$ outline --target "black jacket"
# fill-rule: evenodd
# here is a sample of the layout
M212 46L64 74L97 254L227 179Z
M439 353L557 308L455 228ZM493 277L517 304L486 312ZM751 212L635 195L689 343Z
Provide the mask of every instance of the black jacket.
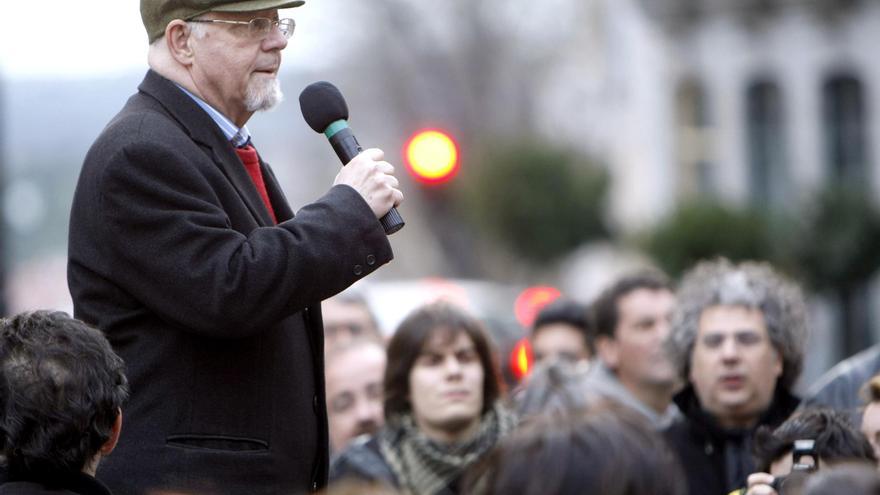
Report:
M109 489L94 478L84 473L80 473L70 479L65 481L56 481L56 485L48 486L41 483L25 481L10 481L0 485L0 495L111 495Z
M68 280L76 317L101 328L126 363L132 396L124 411L123 431L117 450L102 463L97 475L120 495L160 491L223 494L300 493L326 484L329 453L324 392L322 323L319 303L389 261L393 255L382 227L363 198L349 186L337 186L294 216L270 168L261 164L268 194L279 222L276 227L232 146L209 116L174 84L150 70L136 93L104 130L87 154L75 193L70 220Z
M689 495L726 495L736 489L746 486L746 479L755 469L752 447L753 435L758 426L766 425L774 428L786 420L797 407L800 400L783 389L777 388L773 401L756 426L750 429L724 429L707 413L702 409L693 387L689 385L673 398L683 414L664 432L667 440L678 456L686 476Z
M379 443L377 437L372 436L367 439L359 439L351 443L348 448L335 457L332 461L330 467L330 482L333 483L347 480L373 482L386 486L395 490L399 490L399 482L380 450Z

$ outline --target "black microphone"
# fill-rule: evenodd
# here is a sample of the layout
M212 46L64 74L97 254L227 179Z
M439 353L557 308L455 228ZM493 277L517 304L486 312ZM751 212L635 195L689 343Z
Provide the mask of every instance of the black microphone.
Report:
M345 100L340 91L331 83L324 81L309 84L302 92L299 97L302 113L307 123L315 132L324 134L328 140L344 166L363 150L350 128L347 121L349 117L348 108ZM387 235L393 234L402 228L405 224L396 208L392 207L380 220L384 230Z

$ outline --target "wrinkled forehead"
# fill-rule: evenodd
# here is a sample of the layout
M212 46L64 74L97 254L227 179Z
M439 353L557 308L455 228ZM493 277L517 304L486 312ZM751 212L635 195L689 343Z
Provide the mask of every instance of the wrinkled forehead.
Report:
M760 309L746 305L734 304L732 305L714 305L706 307L700 314L698 328L698 334L703 335L708 333L721 334L733 334L743 332L756 332L763 335L768 333L764 314Z

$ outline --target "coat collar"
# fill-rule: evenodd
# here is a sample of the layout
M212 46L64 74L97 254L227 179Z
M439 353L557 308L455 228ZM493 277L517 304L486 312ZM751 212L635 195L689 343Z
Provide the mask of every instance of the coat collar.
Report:
M717 423L716 419L702 408L693 386L689 384L672 399L678 406L686 420L696 429L713 438L719 439L751 435L755 428L766 425L774 428L786 420L798 407L800 399L781 387L777 386L770 406L761 416L756 426L750 429L725 429Z
M269 226L274 224L251 179L241 162L234 148L210 116L172 82L150 69L138 89L158 101L169 115L173 117L187 133L192 140L202 147L233 185L259 225ZM276 207L277 200L281 194L280 189L274 179L269 180L266 167L262 166L262 170L273 206L276 210L289 211L289 207L281 208ZM285 213L278 216L279 221L290 216Z

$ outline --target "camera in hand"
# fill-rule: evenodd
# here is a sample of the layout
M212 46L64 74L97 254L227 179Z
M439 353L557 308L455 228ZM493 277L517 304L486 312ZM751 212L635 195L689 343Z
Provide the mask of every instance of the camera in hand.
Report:
M792 467L791 472L787 475L774 478L772 486L776 492L780 495L795 493L800 493L800 488L802 488L807 476L818 469L818 457L815 448L815 440L809 439L795 440L792 452Z

